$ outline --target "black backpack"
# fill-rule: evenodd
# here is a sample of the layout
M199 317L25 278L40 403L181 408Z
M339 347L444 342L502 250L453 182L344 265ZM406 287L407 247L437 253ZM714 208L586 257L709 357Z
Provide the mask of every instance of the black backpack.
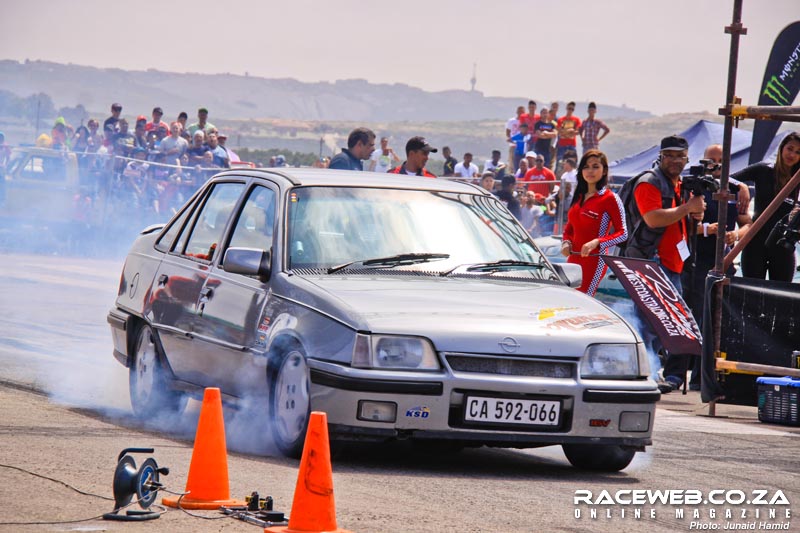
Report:
M618 245L620 255L625 255L624 253L627 244L633 235L636 227L642 218L634 204L634 191L639 180L642 176L648 173L653 173L653 169L649 169L640 173L626 181L620 189L617 194L621 201L625 212L625 216L628 241Z

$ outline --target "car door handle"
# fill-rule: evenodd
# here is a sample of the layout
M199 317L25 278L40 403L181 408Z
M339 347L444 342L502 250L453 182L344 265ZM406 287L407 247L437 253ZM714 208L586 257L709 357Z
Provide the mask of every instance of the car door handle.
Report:
M165 274L161 274L158 278L158 286L164 286L168 283L169 277Z
M214 294L214 290L210 287L203 287L200 291L200 305L203 306L209 301Z
M205 285L200 291L200 296L198 304L198 314L201 318L204 313L206 303L210 300L213 295L213 289Z

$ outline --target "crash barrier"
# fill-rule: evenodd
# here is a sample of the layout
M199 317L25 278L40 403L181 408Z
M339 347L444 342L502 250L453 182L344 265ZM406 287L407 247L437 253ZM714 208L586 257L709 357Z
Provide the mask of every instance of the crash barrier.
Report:
M205 388L185 491L185 495L164 497L161 502L168 507L191 509L217 509L221 506L244 506L247 502L230 498L226 441L220 388Z
M326 412L311 412L307 430L288 526L268 527L263 531L275 533L351 533L346 530L338 528L336 521L329 439Z
M704 397L724 397L718 402L754 406L758 404L756 377L762 375L795 376L800 377L800 370L792 366L797 364L793 354L800 346L800 331L795 324L800 313L800 285L787 282L734 277L728 279L723 290L720 354L703 351L704 362L712 357L717 380L707 383L704 377ZM712 316L716 309L716 299L711 299Z

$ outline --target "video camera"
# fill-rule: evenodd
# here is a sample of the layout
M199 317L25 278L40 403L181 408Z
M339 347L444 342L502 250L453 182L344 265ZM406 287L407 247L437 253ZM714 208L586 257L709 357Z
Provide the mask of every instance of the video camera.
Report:
M788 250L793 250L795 246L800 238L800 211L793 214L788 214L784 217L774 226L765 242L765 246L770 248L776 245Z
M715 193L720 189L719 181L713 177L712 173L719 169L720 165L709 159L701 159L698 165L689 166L689 176L682 177L681 186L681 195L685 197L690 193L693 195L701 195L707 192Z

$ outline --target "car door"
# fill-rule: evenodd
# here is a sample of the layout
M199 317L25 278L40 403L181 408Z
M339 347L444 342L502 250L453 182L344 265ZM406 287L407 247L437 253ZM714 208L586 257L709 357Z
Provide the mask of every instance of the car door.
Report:
M215 183L197 198L195 205L176 220L164 235L169 235L174 229L177 236L160 264L151 289L151 322L158 332L165 354L175 376L180 380L198 384L202 381L198 375L194 354L194 335L197 328L198 315L202 312L200 306L201 292L205 285L229 220L245 188L244 181Z
M204 386L217 386L228 394L238 396L264 386L266 357L257 357L250 349L256 344L261 317L268 297L268 283L256 277L226 272L223 266L224 250L235 247L269 250L273 247L277 187L255 183L249 190L237 213L231 218L230 229L226 234L227 245L214 263L200 292L196 324L194 331L195 351L193 365Z

